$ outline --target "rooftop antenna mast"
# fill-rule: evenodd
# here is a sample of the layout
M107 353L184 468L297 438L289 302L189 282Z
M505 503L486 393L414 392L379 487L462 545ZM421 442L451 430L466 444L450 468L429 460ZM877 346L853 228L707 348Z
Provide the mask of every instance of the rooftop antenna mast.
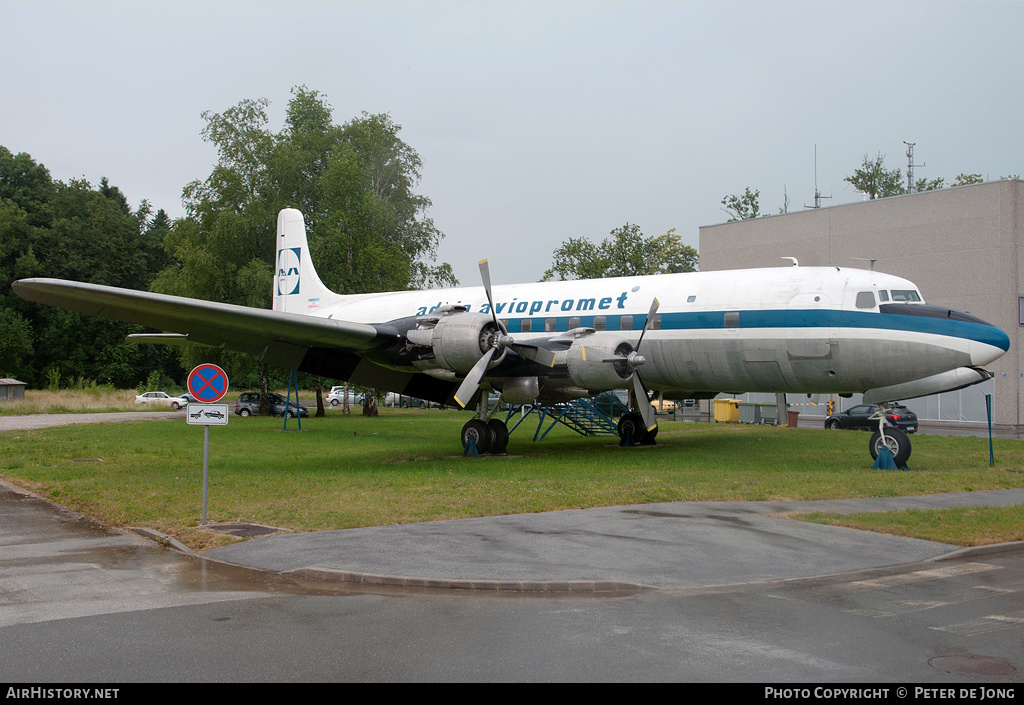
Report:
M833 196L822 196L818 188L817 177L817 147L815 143L814 153L815 155L814 161L815 183L815 188L814 205L812 206L804 205L805 208L810 208L817 209L821 207L820 201L823 199L831 199Z
M911 143L904 141L904 144L907 145L907 150L906 155L908 159L908 166L907 179L908 177L907 190L908 194L914 192L914 184L913 171L915 167L924 167L926 164L917 165L913 163L913 155L915 143Z

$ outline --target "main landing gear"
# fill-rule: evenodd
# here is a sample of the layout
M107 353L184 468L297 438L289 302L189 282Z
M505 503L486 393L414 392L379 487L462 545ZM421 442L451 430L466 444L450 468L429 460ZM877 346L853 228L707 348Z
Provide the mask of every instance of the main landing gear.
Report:
M500 404L496 404L493 410L488 412L487 407L488 397L487 393L481 393L477 411L478 417L467 422L462 428L461 437L463 448L468 450L471 442L476 449L477 453L506 454L509 437L509 432L505 423L499 419L490 417L499 408Z
M638 445L656 445L655 441L658 431L657 425L649 431L640 412L630 412L625 414L620 418L617 429L620 440L619 446Z

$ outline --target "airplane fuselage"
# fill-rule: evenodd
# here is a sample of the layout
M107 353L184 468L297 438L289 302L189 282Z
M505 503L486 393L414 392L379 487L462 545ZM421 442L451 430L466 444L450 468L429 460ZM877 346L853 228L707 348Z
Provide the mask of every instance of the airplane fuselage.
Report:
M954 370L985 365L1005 353L1010 341L1003 331L969 315L925 304L916 286L908 280L878 272L830 267L787 267L493 286L494 312L517 341L555 337L583 327L637 343L653 298L661 305L640 349L646 360L640 372L647 386L671 394L720 391L851 393L908 382ZM443 315L446 306L459 305L471 313L491 314L483 286L446 289L318 298L306 310L313 315L374 324ZM390 354L376 361L391 367L414 369L407 361ZM301 297L301 286L288 298Z

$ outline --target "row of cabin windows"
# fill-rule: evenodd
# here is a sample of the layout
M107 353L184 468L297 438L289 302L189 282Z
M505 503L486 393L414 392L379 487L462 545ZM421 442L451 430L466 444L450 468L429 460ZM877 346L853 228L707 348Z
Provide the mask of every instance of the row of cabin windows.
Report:
M619 325L618 330L633 330L634 324L634 316L630 315L618 316ZM601 331L608 330L607 317L603 316L595 316L592 328ZM519 321L521 332L533 332L533 325L534 319L524 318ZM545 318L543 332L556 332L557 318ZM569 317L568 322L568 330L581 327L580 317ZM661 315L656 313L651 328L656 329L661 329ZM508 318L501 321L507 328L509 323Z

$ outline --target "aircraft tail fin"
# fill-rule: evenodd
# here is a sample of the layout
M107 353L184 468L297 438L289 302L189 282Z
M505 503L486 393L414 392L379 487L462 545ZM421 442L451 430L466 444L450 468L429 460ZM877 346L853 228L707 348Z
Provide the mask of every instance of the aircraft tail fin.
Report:
M278 215L276 243L276 267L274 281L273 310L293 313L316 314L320 308L335 302L342 298L327 288L318 276L310 256L303 215L298 209L284 208Z

